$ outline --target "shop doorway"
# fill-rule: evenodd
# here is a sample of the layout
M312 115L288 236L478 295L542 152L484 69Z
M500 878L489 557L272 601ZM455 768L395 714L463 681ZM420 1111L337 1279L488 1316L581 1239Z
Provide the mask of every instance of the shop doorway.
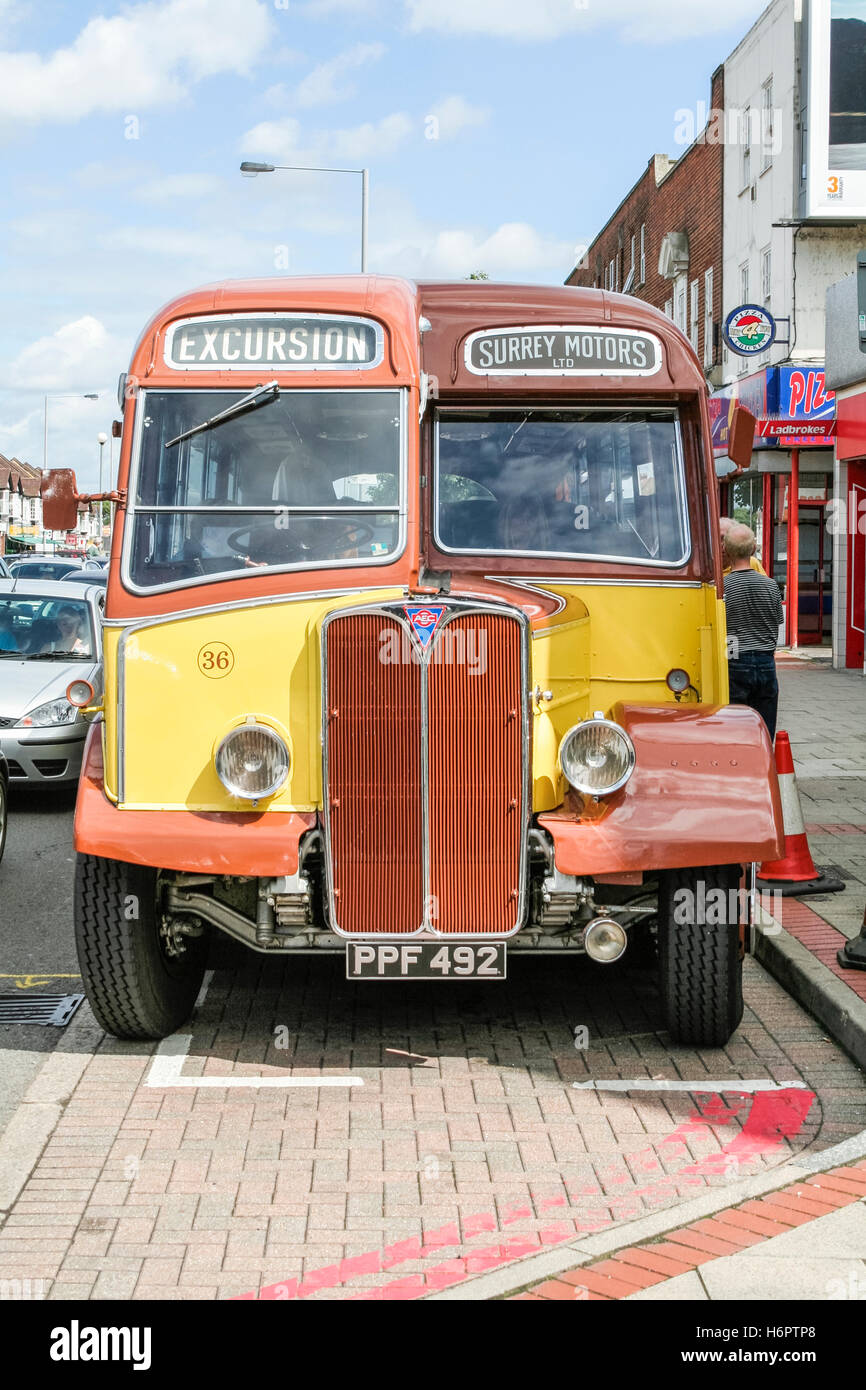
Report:
M799 515L799 562L798 566L799 586L798 621L800 645L832 645L832 571L833 565L832 538L827 531L825 521L825 505L804 505L801 500Z

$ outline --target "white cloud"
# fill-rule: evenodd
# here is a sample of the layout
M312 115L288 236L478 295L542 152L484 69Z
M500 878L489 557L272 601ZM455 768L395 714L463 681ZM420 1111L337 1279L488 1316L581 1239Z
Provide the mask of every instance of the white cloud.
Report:
M165 202L176 198L191 199L199 199L218 192L223 186L224 181L213 175L196 173L163 176L142 184L137 189L135 195L138 200L152 203Z
M315 165L335 161L359 164L364 160L384 157L395 152L415 133L421 136L423 123L412 120L406 113L394 113L377 122L369 122L357 127L340 130L316 131L305 137L300 122L294 117L260 123L244 135L242 145L244 152L290 163Z
M546 276L559 282L573 263L571 243L544 235L528 223L503 223L493 232L455 228L439 230L417 228L414 234L373 247L377 265L391 268L393 272L421 278L432 276L465 278L475 271L485 271L493 278L537 279Z
M355 93L355 86L346 80L348 75L369 63L378 61L386 51L384 44L376 43L359 43L328 61L317 66L303 79L294 92L294 100L299 107L310 107L327 104L346 99Z
M680 0L592 0L583 6L571 0L457 0L405 0L410 29L417 32L430 29L453 34L475 34L521 40L548 40L604 25L614 27L628 39L643 42L667 42L723 31L754 20L765 7L766 0L727 0L724 5L700 4L693 0L685 4Z
M491 115L490 108L473 106L460 95L451 95L434 105L429 113L436 121L436 136L430 138L452 139L467 128L485 124Z
M194 83L215 75L229 72L246 73L266 51L272 32L271 14L263 0L148 0L111 17L96 16L85 25L71 45L44 57L34 52L0 52L0 121L69 123L96 112L132 113L181 100Z
M25 346L1 373L4 385L43 392L66 391L94 391L101 382L115 380L126 364L129 349L112 336L101 321L91 315L86 315Z

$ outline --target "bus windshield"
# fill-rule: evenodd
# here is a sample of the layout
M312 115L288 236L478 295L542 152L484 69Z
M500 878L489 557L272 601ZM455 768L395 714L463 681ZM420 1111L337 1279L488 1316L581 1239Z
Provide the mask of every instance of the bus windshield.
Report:
M436 540L441 549L460 552L557 556L676 566L688 559L689 547L679 427L675 409L506 409L443 411L438 415L436 435Z
M268 569L370 564L392 559L402 545L404 507L402 393L392 390L284 391L265 408L228 418L177 443L177 438L243 399L244 391L144 391L139 402L138 458L129 510L125 573L133 588L175 587L226 574L234 578Z

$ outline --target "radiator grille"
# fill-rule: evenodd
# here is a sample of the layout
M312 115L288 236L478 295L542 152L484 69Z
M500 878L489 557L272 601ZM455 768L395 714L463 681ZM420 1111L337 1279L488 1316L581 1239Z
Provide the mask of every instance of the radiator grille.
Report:
M443 935L508 933L519 925L526 816L525 797L522 629L514 618L484 610L461 611L440 625L423 663L404 659L411 648L408 630L400 618L381 611L333 617L326 627L326 727L327 795L332 915L335 926L348 934L404 934L417 931L425 922Z
M328 804L334 920L342 931L354 934L376 932L397 933L417 930L423 921L420 719L420 666L379 659L400 644L401 628L392 618L378 614L347 616L329 624L327 643L327 722Z

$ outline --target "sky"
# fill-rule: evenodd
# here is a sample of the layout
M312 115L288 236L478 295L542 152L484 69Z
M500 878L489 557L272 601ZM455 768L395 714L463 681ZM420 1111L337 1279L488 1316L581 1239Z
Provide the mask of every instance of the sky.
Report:
M360 177L348 174L280 173L243 178L241 160L370 169L370 270L422 278L462 278L482 270L493 279L559 283L656 151L676 155L681 113L708 102L710 77L765 7L759 0L506 0L144 0L126 5L103 0L0 0L0 152L4 191L0 216L0 453L43 466L44 397L48 393L48 467L75 467L82 489L97 485L98 437L117 416L116 383L145 324L161 303L198 285L235 277L350 272L359 268Z

